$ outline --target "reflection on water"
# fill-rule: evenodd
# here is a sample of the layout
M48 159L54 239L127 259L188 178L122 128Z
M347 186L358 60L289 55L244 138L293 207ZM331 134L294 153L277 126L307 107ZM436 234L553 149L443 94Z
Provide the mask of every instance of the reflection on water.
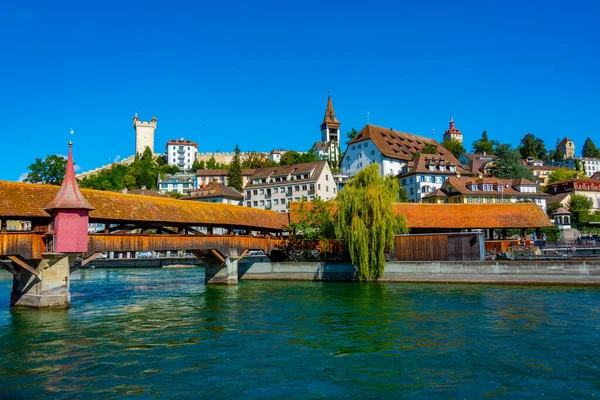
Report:
M243 282L238 286L205 286L200 269L99 269L78 271L72 278L72 309L57 311L11 310L8 306L11 278L0 274L0 397L89 398L93 395L104 398L141 397L258 398L310 398L326 396L335 398L446 397L476 398L489 397L513 398L542 397L597 398L600 394L600 288L527 287L515 286L321 283L317 282Z

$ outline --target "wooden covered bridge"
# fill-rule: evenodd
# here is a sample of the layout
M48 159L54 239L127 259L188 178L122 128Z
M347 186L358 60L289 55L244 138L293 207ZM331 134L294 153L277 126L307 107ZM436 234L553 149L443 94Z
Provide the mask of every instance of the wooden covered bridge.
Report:
M41 307L68 307L70 301L69 288L70 272L104 252L127 252L179 250L186 251L206 260L208 264L206 275L207 283L237 284L237 262L250 250L261 250L270 256L280 248L282 231L290 224L288 214L215 203L189 202L173 199L93 190L79 189L75 177L70 147L66 175L61 187L0 181L0 258L12 263L0 261L0 265L15 276L10 304L18 306ZM89 224L99 227L99 231L88 233ZM16 224L20 225L18 230L10 230Z

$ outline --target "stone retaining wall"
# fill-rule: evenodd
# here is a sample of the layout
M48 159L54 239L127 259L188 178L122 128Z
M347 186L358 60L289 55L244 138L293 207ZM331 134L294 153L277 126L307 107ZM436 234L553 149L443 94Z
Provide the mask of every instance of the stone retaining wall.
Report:
M519 284L555 284L600 285L600 261L540 260L542 261L507 261L485 262L389 262L381 281L393 282L474 283ZM270 263L265 261L245 262L241 260L239 266L239 275L241 280L313 280L354 281L356 276L353 265L340 263Z

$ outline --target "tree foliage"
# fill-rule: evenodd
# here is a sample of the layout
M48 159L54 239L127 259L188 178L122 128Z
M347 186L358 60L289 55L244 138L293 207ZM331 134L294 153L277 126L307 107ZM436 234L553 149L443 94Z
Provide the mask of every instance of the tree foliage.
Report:
M577 178L581 175L580 174L579 172L574 170L563 168L557 168L556 170L551 173L548 177L548 184L552 184L553 183L558 182L569 179Z
M452 153L456 158L460 157L460 155L461 155L466 152L466 151L463 145L459 140L453 139L447 139L442 142L442 146Z
M194 173L199 170L203 170L206 169L205 163L204 160L201 161L196 158L193 162L192 164L192 168L191 169Z
M312 149L308 151L301 154L299 152L292 150L288 151L284 154L282 156L280 160L280 165L293 165L297 164L310 162L319 161L318 155Z
M521 140L520 145L518 149L523 159L530 157L537 159L546 160L548 152L542 139L540 138L536 138L532 133L527 133Z
M359 131L358 131L353 127L351 130L346 133L347 142L348 142L352 140L358 135Z
M234 151L234 156L231 163L229 167L228 174L227 178L228 186L242 192L243 188L243 183L241 162L240 155L241 152L238 145L236 143Z
M498 142L494 140L489 140L488 135L486 130L483 130L481 137L479 140L473 142L472 147L472 151L477 154L481 154L486 153L484 154L492 155L496 154L495 148L498 144Z
M589 213L589 210L593 207L592 201L588 197L584 195L580 195L573 193L570 198L568 205L569 211L576 215L581 212L584 213Z
M581 153L583 157L600 158L600 149L597 148L593 142L589 137L587 137L583 145Z
M115 164L109 168L103 170L96 174L87 177L81 180L80 187L102 190L138 189L144 186L148 189L157 189L157 180L158 176L164 174L174 174L180 172L179 167L166 164L161 161L162 157L154 158L152 152L148 146L141 155L137 155L131 165Z
M26 178L22 181L29 183L33 183L56 185L60 185L64 178L66 171L67 158L57 155L50 155L43 160L39 158L36 158L35 162L28 166L29 171Z
M505 144L503 145L497 145L496 150L498 157L491 169L492 176L503 179L519 179L524 178L534 182L536 182L532 172L525 166L521 162L521 156L520 152L511 148L510 144Z
M550 151L547 156L546 159L548 161L556 161L561 160L565 158L565 156L560 148L560 144L561 140L557 138L556 143L554 150Z
M345 245L349 252L353 264L357 269L359 279L363 281L375 280L382 276L385 269L385 249L393 246L395 234L409 232L403 216L394 215L392 204L398 200L399 183L395 177L379 175L379 165L374 163L362 170L351 180L344 187L337 196L338 208L334 223L336 238L344 240Z
M254 169L275 166L276 164L268 159L268 157L266 154L255 152L247 152L242 162L242 168Z
M438 148L435 144L427 143L422 147L422 148L420 152L422 154L437 154L439 153L439 149Z

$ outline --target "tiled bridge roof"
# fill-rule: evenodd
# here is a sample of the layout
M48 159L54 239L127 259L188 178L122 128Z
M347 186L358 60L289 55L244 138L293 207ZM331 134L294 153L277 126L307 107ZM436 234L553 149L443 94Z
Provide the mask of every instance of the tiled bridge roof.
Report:
M80 190L94 209L90 213L90 222L99 221L155 222L194 225L216 225L246 227L269 230L281 230L290 224L288 214L231 205L177 200L170 198L163 198L85 189ZM23 218L49 218L50 216L44 209L54 198L59 190L59 186L42 185L0 181L0 217Z

